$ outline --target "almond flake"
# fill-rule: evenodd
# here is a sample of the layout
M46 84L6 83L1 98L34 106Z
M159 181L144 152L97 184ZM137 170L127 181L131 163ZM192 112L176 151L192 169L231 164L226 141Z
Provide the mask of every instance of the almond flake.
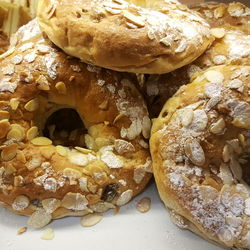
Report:
M125 190L127 191L123 192L117 200L116 203L117 206L122 206L126 204L132 199L133 195L133 190Z
M225 36L225 29L223 28L212 28L211 31L212 35L215 37L219 39Z
M52 228L47 228L43 233L41 237L42 240L50 240L54 239L55 236L54 231Z
M123 14L126 19L134 24L139 27L144 27L145 25L143 18L139 16L136 16L128 11L124 10L123 13Z
M84 227L90 227L94 226L100 222L103 218L102 214L98 213L92 213L94 214L89 214L81 218L81 225Z

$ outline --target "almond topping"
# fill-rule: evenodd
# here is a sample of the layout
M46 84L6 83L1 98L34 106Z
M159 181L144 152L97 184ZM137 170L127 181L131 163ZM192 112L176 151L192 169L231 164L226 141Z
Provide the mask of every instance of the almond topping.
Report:
M94 214L89 214L81 218L81 225L84 227L91 227L99 223L103 218L102 214L98 213L92 213Z
M66 86L64 82L59 82L57 83L56 83L55 87L57 90L59 94L61 94L66 95L67 91L67 90Z
M33 139L32 138L31 143L37 146L47 146L52 144L52 142L49 138L43 137L37 137Z
M38 109L39 105L39 103L38 99L34 99L30 100L30 101L26 103L24 107L27 111L32 112Z
M32 140L38 135L38 127L34 126L32 127L28 130L26 134L27 140L31 141Z
M134 24L139 27L144 27L145 25L143 18L139 16L136 16L128 11L124 10L123 13L123 14L126 19Z

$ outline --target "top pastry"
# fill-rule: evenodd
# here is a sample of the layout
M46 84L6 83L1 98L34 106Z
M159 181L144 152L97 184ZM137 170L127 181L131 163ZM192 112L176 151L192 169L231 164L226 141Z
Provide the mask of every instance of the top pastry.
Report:
M204 52L210 45L214 38L210 33L209 25L203 19L183 5L176 1L168 0L170 1L159 0L155 1L139 0L128 1L120 0L45 0L39 2L38 11L39 21L42 29L54 43L70 55L78 57L84 62L119 71L124 71L138 73L145 73L158 74L170 72L191 62Z

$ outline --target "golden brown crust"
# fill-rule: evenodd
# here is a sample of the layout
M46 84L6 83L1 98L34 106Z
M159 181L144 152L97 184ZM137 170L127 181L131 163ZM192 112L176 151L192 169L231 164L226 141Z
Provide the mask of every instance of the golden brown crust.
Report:
M40 227L49 222L51 218L57 218L69 215L78 215L95 211L104 211L115 206L120 206L126 203L143 189L152 175L146 172L150 169L151 163L147 142L149 136L150 122L144 101L135 88L128 75L118 73L82 63L67 56L43 37L35 20L19 30L12 40L11 47L0 59L0 143L1 157L0 180L0 200L4 206L17 213L28 215L32 214L30 223L36 227ZM77 111L87 130L85 137L85 148L70 148L52 145L48 138L40 137L48 116L57 110L65 107L69 107ZM44 224L37 224L37 218L45 217Z
M157 117L166 101L178 90L180 86L189 83L191 77L194 73L208 68L212 66L228 64L235 65L250 65L250 45L249 40L250 38L249 33L250 27L249 23L250 15L249 8L239 3L231 4L223 4L215 3L213 4L203 4L195 8L210 24L213 27L212 32L216 37L216 38L211 47L204 52L203 54L190 64L167 74L150 77L142 84L140 88L142 91L148 104L149 110L151 117ZM218 12L224 10L223 15L219 18L210 19L209 17ZM231 16L227 10L231 10L230 14L235 14L232 11L233 7L238 6L238 16Z
M250 66L216 66L196 75L192 83L181 87L178 93L166 103L159 117L154 121L150 143L155 178L160 195L165 204L179 216L183 228L188 228L192 224L191 230L198 232L206 238L228 247L245 248L250 248L249 226L250 214L249 172L248 167L250 124L249 118L250 112L250 100L249 96ZM181 220L182 216L186 219Z
M114 1L108 0L90 0L74 1L62 0L54 1L46 0L39 3L38 10L38 15L40 24L42 29L55 44L61 48L68 54L78 57L88 63L115 70L138 73L148 73L159 74L169 72L181 67L189 63L199 56L211 43L214 40L210 33L209 28L205 21L191 11L185 6L173 1L144 1L144 7L139 6L137 1L131 1L136 4L131 4L130 1L118 0Z

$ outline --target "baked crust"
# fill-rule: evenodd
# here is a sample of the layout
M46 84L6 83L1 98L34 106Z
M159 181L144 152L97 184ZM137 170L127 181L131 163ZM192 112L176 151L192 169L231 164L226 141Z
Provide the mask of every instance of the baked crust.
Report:
M154 175L161 198L167 207L174 211L177 216L177 224L184 228L197 232L205 238L216 242L227 247L250 248L249 227L250 217L249 202L249 187L245 182L249 183L249 174L248 165L250 121L249 123L250 105L249 91L250 71L250 66L217 66L196 74L192 83L181 87L179 92L166 103L159 117L154 121L150 143L150 147L153 163Z
M35 19L20 29L12 39L10 49L0 57L0 144L1 156L0 179L0 204L18 214L31 215L30 224L35 227L45 226L53 218L58 218L70 215L81 215L95 211L105 211L116 206L122 206L143 190L151 177L150 170L151 162L147 142L151 125L146 106L143 99L138 92L131 81L129 75L119 73L82 63L66 55L51 43L48 39L43 37ZM78 147L72 148L52 145L51 140L42 136L41 131L44 127L46 120L53 112L66 107L71 108L77 111L87 130L85 137L85 148Z
M175 1L143 1L142 8L137 4L142 1L133 1L113 0L102 1L84 0L79 1L59 0L55 1L47 0L39 2L38 11L38 15L41 28L55 44L65 51L67 54L78 57L85 62L119 71L138 73L160 74L172 71L189 63L203 53L213 40L209 27L205 21L185 6L180 4Z

